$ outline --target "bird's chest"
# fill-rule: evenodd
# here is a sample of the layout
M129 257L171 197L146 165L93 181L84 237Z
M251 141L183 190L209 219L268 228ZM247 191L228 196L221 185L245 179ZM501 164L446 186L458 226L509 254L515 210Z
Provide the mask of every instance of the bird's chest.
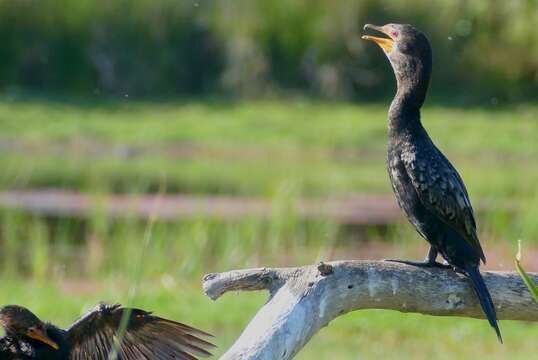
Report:
M64 360L68 359L67 353L66 355L63 350L56 350L52 348L48 347L41 347L36 349L35 350L35 359L52 360Z
M413 186L412 181L406 169L406 164L413 162L416 156L412 148L400 146L389 146L387 161L387 168L390 180L395 194L399 204L403 209L405 205L411 204L418 200L416 192Z
M413 147L399 146L401 147L389 147L387 163L388 172L392 187L399 206L404 212L412 224L422 233L422 225L426 211L418 195L417 190L414 185L411 177L408 171L412 171L412 166L416 161L417 155Z
M0 359L21 360L26 360L35 359L36 355L34 350L32 346L26 342L22 341L13 340L9 340L2 343L0 354Z
M387 161L387 168L390 180L393 187L395 191L400 190L405 190L406 183L410 181L409 177L407 175L404 162L402 160L399 153L395 152L393 153L389 152L389 155Z

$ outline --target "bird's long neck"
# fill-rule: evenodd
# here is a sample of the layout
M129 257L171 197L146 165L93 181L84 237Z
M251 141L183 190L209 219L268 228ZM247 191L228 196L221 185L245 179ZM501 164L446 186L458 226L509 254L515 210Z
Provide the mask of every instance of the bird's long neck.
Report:
M397 92L391 104L389 111L389 128L394 131L399 131L420 126L420 109L425 99L429 84L430 79L431 67L428 62L425 64L420 61L406 61L405 63L393 64L393 66L397 82Z

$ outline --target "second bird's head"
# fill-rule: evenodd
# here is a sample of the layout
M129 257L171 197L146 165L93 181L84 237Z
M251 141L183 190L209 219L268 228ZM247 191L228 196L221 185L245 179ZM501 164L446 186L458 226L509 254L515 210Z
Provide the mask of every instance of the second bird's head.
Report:
M414 26L406 24L389 24L382 26L378 26L366 24L363 30L371 30L378 31L387 37L381 37L366 35L362 36L363 39L375 42L383 51L389 60L393 68L399 86L407 86L428 85L431 71L432 59L432 53L429 41L423 33L417 30Z
M42 343L58 351L59 347L60 346L48 337L45 324L40 320L30 311L24 307L13 305L8 305L0 309L0 324L4 329L7 335L22 339L31 339Z

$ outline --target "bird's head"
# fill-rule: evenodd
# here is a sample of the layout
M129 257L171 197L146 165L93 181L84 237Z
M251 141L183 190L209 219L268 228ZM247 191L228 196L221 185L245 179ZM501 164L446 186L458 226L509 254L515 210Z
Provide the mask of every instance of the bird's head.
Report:
M0 309L0 324L8 335L18 338L25 339L32 339L45 344L57 350L59 349L58 344L51 340L47 334L45 324L30 311L23 307L15 305L8 305Z
M366 24L363 30L371 30L378 31L387 37L380 37L367 35L363 35L362 39L375 42L382 49L392 65L399 87L416 87L420 85L427 88L431 71L432 61L432 53L429 41L423 33L417 30L414 26L406 24L389 24L382 26L378 26Z

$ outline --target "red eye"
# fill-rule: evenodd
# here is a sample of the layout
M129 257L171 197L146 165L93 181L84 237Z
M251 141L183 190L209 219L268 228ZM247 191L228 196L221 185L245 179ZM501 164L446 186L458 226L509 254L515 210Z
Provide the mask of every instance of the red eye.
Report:
M398 37L399 33L396 31L392 31L391 34L393 37Z

